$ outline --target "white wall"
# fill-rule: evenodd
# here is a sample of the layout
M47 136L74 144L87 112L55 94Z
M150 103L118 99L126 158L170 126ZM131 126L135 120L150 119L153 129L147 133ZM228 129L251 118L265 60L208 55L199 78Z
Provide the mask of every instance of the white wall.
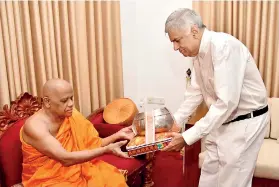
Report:
M120 0L121 16L122 42L123 63L124 83L124 94L138 104L141 98L148 96L161 97L165 98L166 106L174 113L176 110L183 101L186 82L186 70L190 67L192 69L191 60L182 56L179 52L174 51L172 45L164 31L164 23L171 12L178 8L192 8L192 1L184 0Z

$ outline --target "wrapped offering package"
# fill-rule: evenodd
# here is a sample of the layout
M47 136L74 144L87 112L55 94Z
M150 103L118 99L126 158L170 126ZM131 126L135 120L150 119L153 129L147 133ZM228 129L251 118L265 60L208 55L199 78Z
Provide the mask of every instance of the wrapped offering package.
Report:
M174 119L172 115L166 107L162 107L164 108L155 109L150 112L145 112L139 113L135 116L132 127L134 132L136 135L128 144L126 148L128 152L129 156L135 156L157 151L162 149L167 146L171 139L169 136L173 131L177 131L178 128L176 127Z
M129 156L135 156L145 154L150 152L154 152L162 149L168 145L168 144L171 140L171 138L166 138L166 133L158 133L160 134L156 134L155 141L152 143L145 143L145 136L137 136L133 139L131 140L127 146L127 149Z

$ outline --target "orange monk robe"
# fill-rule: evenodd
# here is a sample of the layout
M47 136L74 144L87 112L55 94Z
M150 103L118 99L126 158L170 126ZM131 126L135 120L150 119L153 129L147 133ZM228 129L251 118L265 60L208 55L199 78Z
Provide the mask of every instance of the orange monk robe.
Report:
M38 186L43 187L127 187L124 176L120 173L118 169L111 165L100 160L92 160L92 161L65 167L59 162L49 158L39 152L31 146L23 141L22 137L22 133L20 133L20 138L22 142L23 161L22 184L26 187L36 187ZM56 138L68 152L93 149L101 146L101 138L99 138L98 133L90 122L85 118L76 110L74 109L72 117L66 118L59 130Z

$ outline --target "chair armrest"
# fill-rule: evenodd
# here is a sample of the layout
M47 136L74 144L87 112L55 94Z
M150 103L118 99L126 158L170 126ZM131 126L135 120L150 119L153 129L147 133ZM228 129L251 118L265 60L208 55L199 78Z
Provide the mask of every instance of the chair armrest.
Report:
M103 138L107 137L117 132L123 128L127 126L126 125L114 124L109 124L104 121L103 116L103 112L104 108L100 108L92 112L87 118L94 126L94 127L98 132L100 137Z
M104 110L104 107L100 107L102 108L99 108L93 111L87 118L87 119L91 121L91 120L95 119L98 114L102 114Z
M96 123L94 124L93 124L95 129L98 131L99 135L101 138L105 138L114 134L123 128L127 126L120 125L116 125L104 123Z

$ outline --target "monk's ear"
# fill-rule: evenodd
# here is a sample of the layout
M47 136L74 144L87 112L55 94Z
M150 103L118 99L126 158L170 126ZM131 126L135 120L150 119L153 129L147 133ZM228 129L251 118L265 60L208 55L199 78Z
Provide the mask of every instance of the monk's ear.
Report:
M47 97L43 97L43 101L44 105L46 108L50 108L50 99L46 96Z

